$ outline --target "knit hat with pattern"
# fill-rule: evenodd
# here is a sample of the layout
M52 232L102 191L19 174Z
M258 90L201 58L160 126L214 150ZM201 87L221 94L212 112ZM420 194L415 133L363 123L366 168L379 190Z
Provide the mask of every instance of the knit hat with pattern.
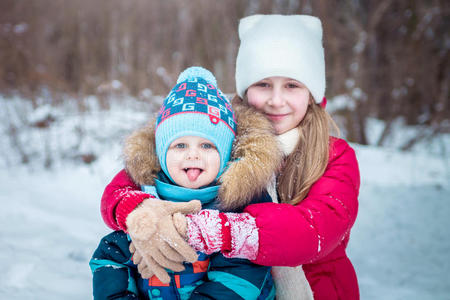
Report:
M218 177L222 174L230 157L236 129L235 120L235 116L230 102L224 94L218 89L216 80L213 74L209 71L200 67L189 67L180 74L176 85L165 99L157 117L155 136L156 150L161 167L164 173L170 177L166 163L166 153L171 143L176 139L183 136L197 136L210 140L216 147L220 156L220 168Z

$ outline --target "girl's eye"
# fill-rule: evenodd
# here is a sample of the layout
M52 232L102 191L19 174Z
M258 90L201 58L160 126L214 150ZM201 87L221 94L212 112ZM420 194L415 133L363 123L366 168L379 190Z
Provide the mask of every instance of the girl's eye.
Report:
M254 86L259 87L265 88L270 86L269 83L265 82L256 82L258 83L254 84Z
M298 84L294 83L289 83L288 82L287 87L291 89L295 88L299 88L300 86Z
M215 148L213 144L208 143L204 143L200 146L204 149L213 149Z

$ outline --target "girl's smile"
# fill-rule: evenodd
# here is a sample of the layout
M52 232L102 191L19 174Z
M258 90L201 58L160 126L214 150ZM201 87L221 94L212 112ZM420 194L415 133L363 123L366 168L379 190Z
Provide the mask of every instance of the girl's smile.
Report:
M285 77L268 77L251 85L247 91L247 98L249 104L265 114L272 122L276 133L280 134L284 133L297 126L303 119L306 113L310 97L310 92L303 84L293 79Z
M279 122L284 118L288 116L290 114L275 114L265 113L268 118L273 122L276 123L274 122Z

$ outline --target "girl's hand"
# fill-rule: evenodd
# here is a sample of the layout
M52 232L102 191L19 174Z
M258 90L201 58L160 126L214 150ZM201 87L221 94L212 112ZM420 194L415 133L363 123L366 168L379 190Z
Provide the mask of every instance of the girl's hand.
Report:
M174 202L155 199L147 199L127 217L127 227L135 248L139 256L132 257L135 263L142 266L137 268L144 272L144 275L155 274L163 283L168 283L170 278L164 268L170 269L174 271L180 271L184 270L183 261L194 262L197 260L197 254L178 232L174 225L173 218L173 214L177 212L185 214L188 213L195 213L201 209L201 203L197 200L193 200L189 202ZM142 265L141 261L145 262Z

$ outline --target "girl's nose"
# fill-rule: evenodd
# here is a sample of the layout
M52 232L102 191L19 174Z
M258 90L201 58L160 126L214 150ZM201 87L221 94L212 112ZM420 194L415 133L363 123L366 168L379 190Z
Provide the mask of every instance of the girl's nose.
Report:
M284 99L282 91L278 88L274 88L272 91L271 97L269 101L268 102L269 105L275 107L280 107L284 105Z

